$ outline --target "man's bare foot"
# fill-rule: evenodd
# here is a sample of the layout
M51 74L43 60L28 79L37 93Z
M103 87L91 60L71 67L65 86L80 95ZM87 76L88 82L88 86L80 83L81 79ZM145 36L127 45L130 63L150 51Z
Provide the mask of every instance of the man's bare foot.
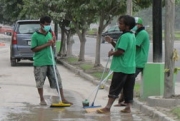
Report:
M123 113L131 113L131 111L130 107L126 107L122 110L120 111Z
M113 106L118 107L123 106L127 106L127 104L123 102L119 103Z
M102 114L111 112L110 111L110 109L108 108L101 108L103 109L99 109L95 112Z
M41 101L40 100L40 105L47 105L47 102L46 104L45 100Z

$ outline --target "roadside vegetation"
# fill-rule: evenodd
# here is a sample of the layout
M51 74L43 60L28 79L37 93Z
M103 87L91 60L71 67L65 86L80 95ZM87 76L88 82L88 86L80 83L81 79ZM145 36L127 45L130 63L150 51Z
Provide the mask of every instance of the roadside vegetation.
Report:
M180 121L180 107L175 107L175 108L171 110L171 114L172 112L176 117L177 115L177 117Z

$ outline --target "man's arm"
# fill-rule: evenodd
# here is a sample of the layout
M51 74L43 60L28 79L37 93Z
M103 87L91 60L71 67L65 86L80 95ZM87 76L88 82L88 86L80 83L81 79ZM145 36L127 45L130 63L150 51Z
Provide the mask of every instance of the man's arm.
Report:
M116 44L112 39L111 45L115 48Z
M54 41L52 40L51 40L46 43L42 45L35 47L31 49L33 52L37 52L49 46L53 46L54 45Z
M109 58L111 56L118 56L123 55L125 51L122 49L117 49L116 51L111 50L111 52L110 50L108 54Z

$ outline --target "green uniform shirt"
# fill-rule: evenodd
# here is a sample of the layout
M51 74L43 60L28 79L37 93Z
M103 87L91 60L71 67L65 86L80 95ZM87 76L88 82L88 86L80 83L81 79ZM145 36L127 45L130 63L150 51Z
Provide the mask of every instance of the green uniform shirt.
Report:
M123 49L125 51L123 55L117 56L113 56L113 57L110 69L115 72L121 72L127 74L131 74L135 73L135 62L136 46L136 40L134 34L129 32L125 32L127 33L122 34L120 38L118 40L115 47L115 50L119 49Z
M53 65L51 53L50 48L50 46L47 47L39 51L34 53L33 58L34 62L33 65L36 66L42 66ZM40 46L46 43L50 40L52 40L52 34L49 32L45 35L41 33L37 32L36 32L32 35L31 44L31 48L36 48L34 47Z
M150 45L149 40L149 36L147 32L143 29L144 30L142 30L136 34L136 44L138 47L136 49L136 67L140 68L144 68L145 64L147 63L149 48L149 43Z

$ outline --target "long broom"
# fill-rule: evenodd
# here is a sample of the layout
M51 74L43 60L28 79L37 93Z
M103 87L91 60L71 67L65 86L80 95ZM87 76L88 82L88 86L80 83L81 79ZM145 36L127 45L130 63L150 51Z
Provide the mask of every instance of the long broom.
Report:
M53 51L51 45L50 47L51 55L53 64L53 68L55 76L56 83L57 85L57 89L59 98L59 102L57 103L52 103L50 107L69 107L72 105L70 104L66 104L62 102L62 98L61 98L59 86L57 78L57 75L55 67L55 61Z
M98 91L100 87L109 77L112 73L112 71L109 71L108 75L103 79L104 74L106 69L107 69L107 66L110 60L110 57L108 57L108 60L104 69L103 73L101 77L101 79L99 83L93 92L88 96L88 99L84 99L86 100L82 102L83 106L83 108L85 108L87 112L91 112L95 110L96 110L96 108L102 107L100 105L96 106L94 106L95 100L97 96L98 92ZM89 100L88 102L89 97L93 94L92 93L94 93L95 90L96 92L96 93L93 101L91 105L90 107L89 105Z
M100 85L106 81L107 81L107 80L109 77L113 72L114 71L110 71L106 77L101 81L102 82L98 84L95 96L91 105L90 106L86 106L82 107L87 111L85 112L93 112L98 109L101 108L101 105L95 106L94 105L98 92ZM86 101L87 100L83 101L86 102Z

